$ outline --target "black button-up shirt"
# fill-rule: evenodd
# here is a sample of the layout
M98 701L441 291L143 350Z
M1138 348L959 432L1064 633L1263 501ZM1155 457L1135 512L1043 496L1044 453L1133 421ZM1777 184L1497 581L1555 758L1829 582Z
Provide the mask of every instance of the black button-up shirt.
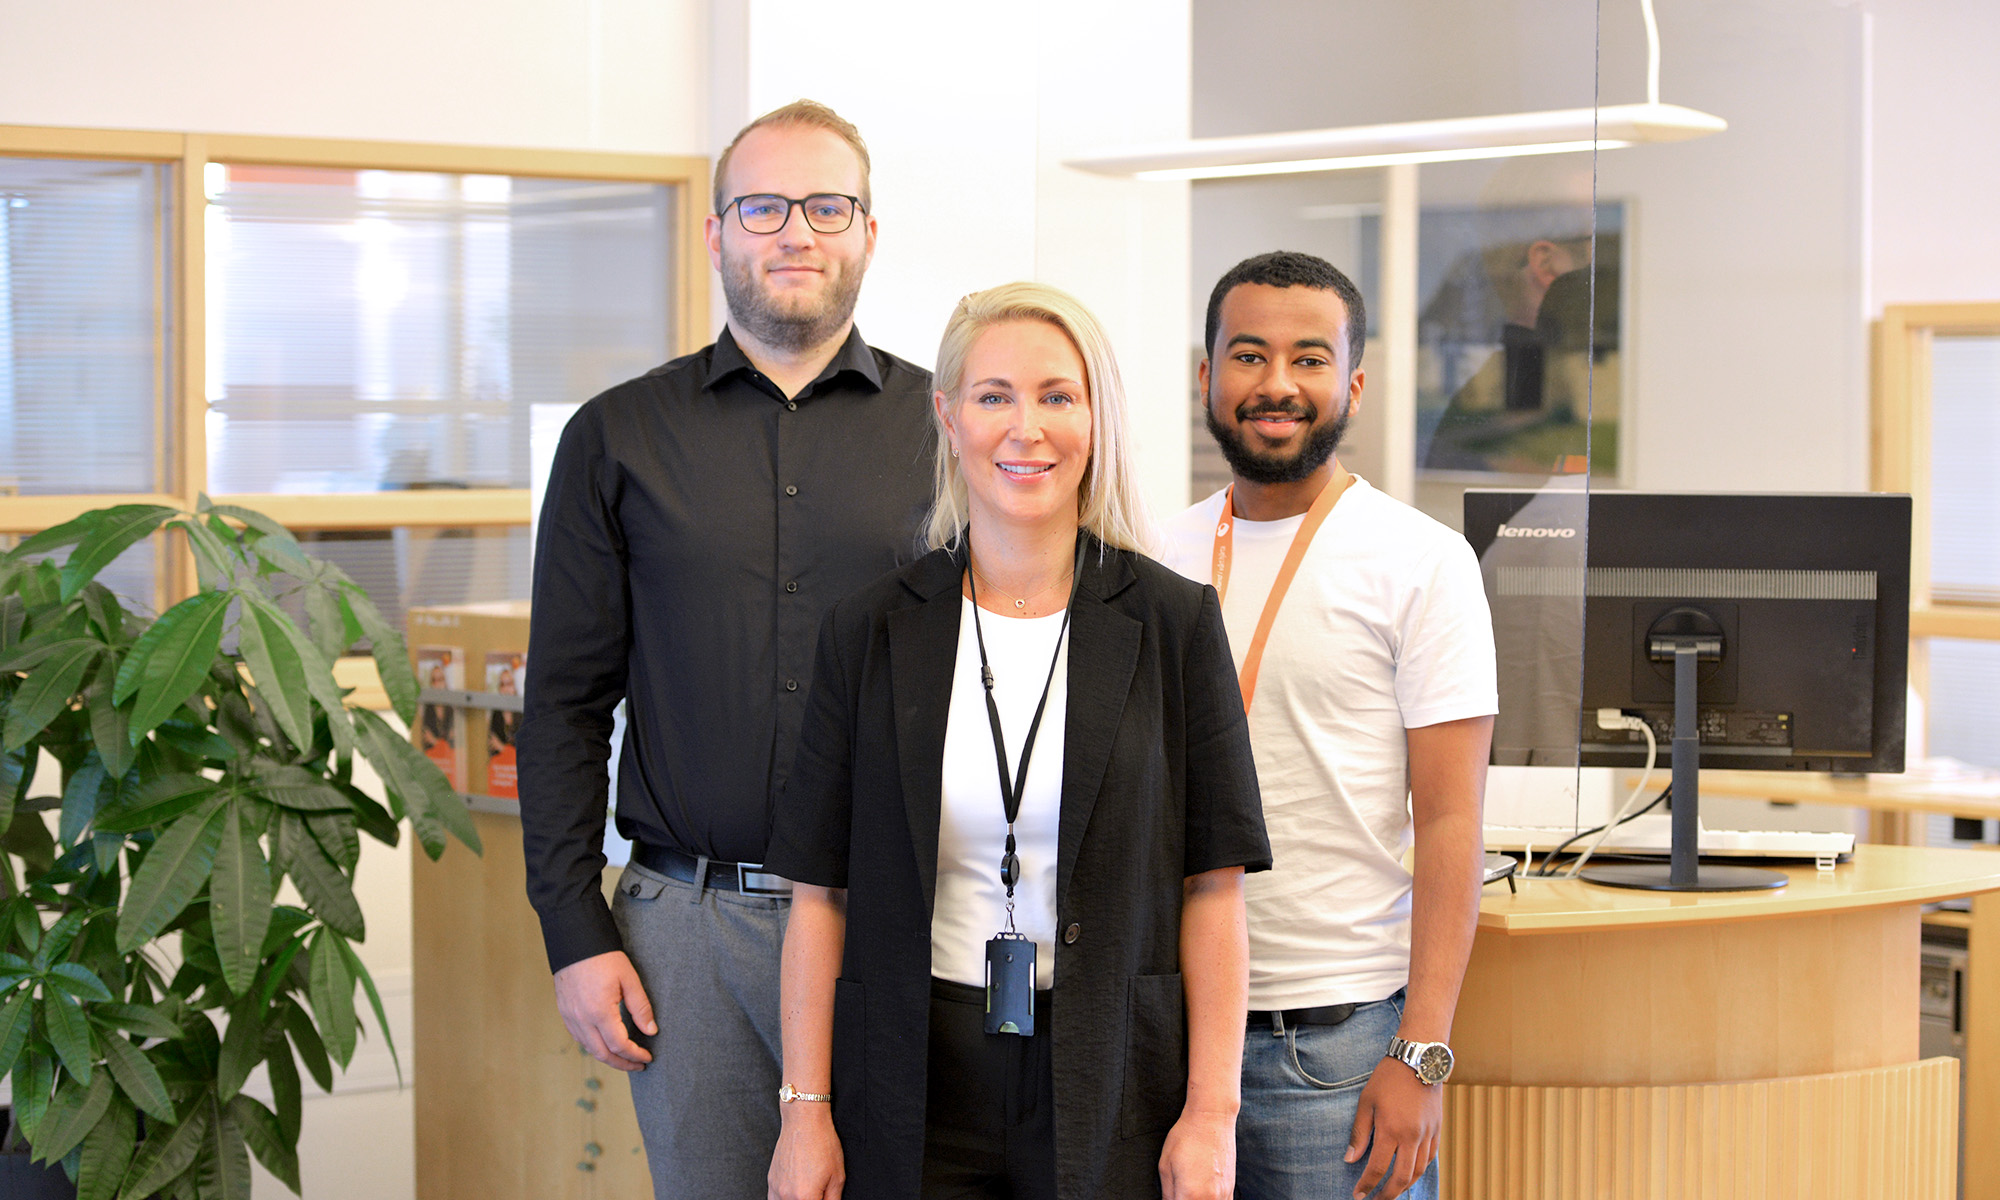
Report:
M792 764L821 620L834 601L915 556L933 472L929 373L863 342L857 330L814 382L790 398L751 364L726 329L714 345L605 392L582 407L564 430L551 471L537 538L524 717L517 743L527 883L553 969L622 946L600 890L608 747L616 702L627 700L627 726L618 775L617 826L626 837L724 861L762 862L775 799Z

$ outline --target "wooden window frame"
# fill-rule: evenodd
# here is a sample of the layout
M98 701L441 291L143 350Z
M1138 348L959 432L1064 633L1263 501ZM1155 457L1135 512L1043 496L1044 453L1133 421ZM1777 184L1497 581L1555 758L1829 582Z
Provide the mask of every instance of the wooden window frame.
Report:
M1930 535L1931 347L1938 336L2000 336L2000 302L1888 305L1876 326L1872 451L1873 489L1911 494L1913 501L1910 632L1913 639L1932 637L2000 640L2000 605L1936 602L1930 594Z
M702 219L708 208L710 162L703 157L331 139L0 125L0 157L117 160L168 165L174 206L166 252L173 289L167 299L171 374L164 382L163 424L164 488L160 492L0 497L0 535L36 532L97 507L125 503L153 503L191 509L206 488L205 301L205 167L211 163L392 170L647 182L675 187L677 277L672 281L674 322L667 339L673 355L688 353L709 341L709 295ZM531 515L528 489L469 489L327 494L214 495L215 501L253 507L296 530L527 526ZM161 608L193 592L193 567L183 554L162 558L157 595Z

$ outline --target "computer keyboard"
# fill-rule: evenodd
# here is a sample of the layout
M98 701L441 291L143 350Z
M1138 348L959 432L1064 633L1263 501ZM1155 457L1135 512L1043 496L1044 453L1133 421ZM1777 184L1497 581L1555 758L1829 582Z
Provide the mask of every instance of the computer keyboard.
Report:
M1855 839L1851 833L1832 833L1752 830L1713 830L1702 828L1699 835L1699 854L1706 856L1761 858L1815 858L1852 855ZM1644 814L1612 830L1597 853L1646 854L1668 854L1671 841L1671 814ZM1578 831L1569 827L1505 826L1488 824L1483 831L1487 850L1519 851L1532 847L1538 856L1555 849ZM1598 836L1593 833L1574 842L1567 853L1582 853Z

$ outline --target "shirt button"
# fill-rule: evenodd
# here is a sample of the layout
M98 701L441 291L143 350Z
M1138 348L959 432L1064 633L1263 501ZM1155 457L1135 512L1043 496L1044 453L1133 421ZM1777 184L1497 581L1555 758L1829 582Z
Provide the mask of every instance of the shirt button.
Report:
M798 407L796 401L786 401L786 407L788 411L796 411Z
M799 687L797 679L787 679L785 683L785 687L788 692L796 692Z
M787 593L796 593L799 589L798 581L788 581L785 585L785 589Z
M1073 922L1066 927L1063 933L1063 940L1065 944L1073 944L1079 939L1081 931L1080 924Z
M785 494L789 497L798 495L798 489L796 485L787 485L785 489Z

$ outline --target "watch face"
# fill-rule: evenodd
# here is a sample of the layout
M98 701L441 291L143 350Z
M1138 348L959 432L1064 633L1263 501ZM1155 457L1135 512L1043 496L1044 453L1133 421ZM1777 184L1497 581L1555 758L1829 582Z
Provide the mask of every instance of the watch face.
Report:
M1450 1073L1453 1063L1453 1057L1446 1045L1433 1043L1422 1051L1417 1064L1417 1071L1420 1079L1426 1083L1441 1083Z

